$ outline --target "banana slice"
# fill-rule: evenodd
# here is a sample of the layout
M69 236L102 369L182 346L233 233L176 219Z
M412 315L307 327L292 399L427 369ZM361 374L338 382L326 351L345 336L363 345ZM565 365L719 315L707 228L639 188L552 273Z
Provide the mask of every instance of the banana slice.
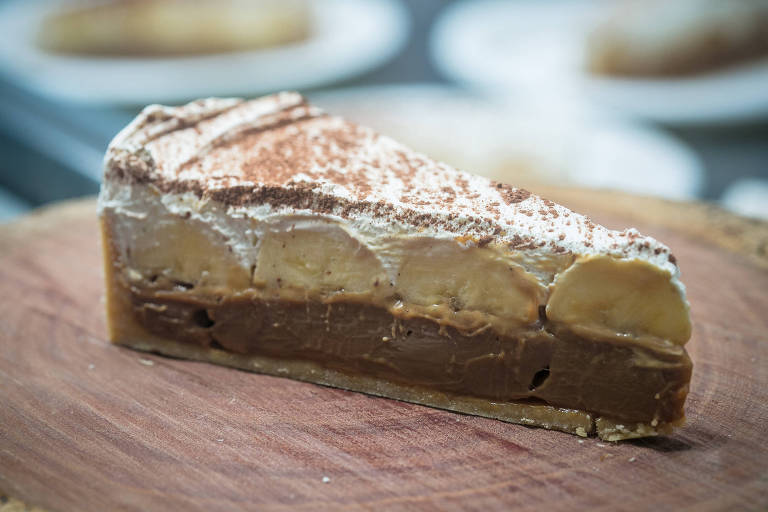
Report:
M174 280L192 284L198 287L206 287L213 284L235 290L242 290L250 287L250 272L229 252L223 240L217 240L217 235L212 232L207 232L187 220L171 217L152 223L146 223L134 232L129 247L130 251L127 257L128 268L138 268L143 270L142 278L148 278L153 275L161 275Z
M381 283L386 282L386 275L379 261L373 253L339 227L328 225L321 230L299 229L277 232L267 232L261 244L258 264L254 277L254 283L278 288L287 286L306 290L312 294L336 292L357 293L371 292Z
M520 325L534 323L538 317L538 305L545 295L545 290L535 277L524 270L521 266L502 257L497 252L479 248L465 248L453 241L440 241L419 238L408 242L405 247L396 285L397 290L407 303L425 306L445 305L454 309L487 313Z
M588 256L579 259L555 279L554 288L546 308L547 318L553 322L596 330L610 329L621 335L644 336L648 335L671 341L679 345L684 345L690 337L691 329L688 304L681 290L672 283L670 273L641 260L621 260L606 256Z

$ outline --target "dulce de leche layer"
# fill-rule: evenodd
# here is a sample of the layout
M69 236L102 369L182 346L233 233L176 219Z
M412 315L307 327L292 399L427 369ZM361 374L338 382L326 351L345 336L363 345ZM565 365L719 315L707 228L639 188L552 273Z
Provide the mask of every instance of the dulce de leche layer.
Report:
M440 390L458 395L486 398L495 402L526 401L585 411L628 423L637 422L655 426L682 421L692 363L683 348L675 345L593 341L562 328L551 327L543 320L512 336L488 330L470 335L422 317L399 317L378 306L353 302L324 303L316 301L265 300L245 295L217 300L197 298L187 292L144 294L134 291L131 295L131 313L136 321L150 333L187 344L247 355L261 355L287 360L313 361L349 374L366 375L404 384Z

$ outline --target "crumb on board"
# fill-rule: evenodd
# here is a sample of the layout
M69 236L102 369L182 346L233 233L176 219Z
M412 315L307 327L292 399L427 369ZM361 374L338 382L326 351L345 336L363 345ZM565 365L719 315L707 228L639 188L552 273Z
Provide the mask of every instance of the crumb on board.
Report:
M154 366L155 363L152 360L143 358L139 358L139 363L146 366Z

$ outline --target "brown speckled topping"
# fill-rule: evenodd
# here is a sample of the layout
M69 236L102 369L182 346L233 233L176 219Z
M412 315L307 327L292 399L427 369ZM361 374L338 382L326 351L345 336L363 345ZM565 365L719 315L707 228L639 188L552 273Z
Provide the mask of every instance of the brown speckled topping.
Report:
M206 99L180 107L151 106L115 138L108 151L105 170L105 181L148 184L167 194L193 193L197 198L214 200L234 208L261 205L288 211L305 211L361 221L393 223L421 230L439 231L478 245L501 244L518 251L590 253L607 252L623 257L641 256L668 265L675 262L665 246L632 230L621 233L610 231L561 206L520 189L463 172L434 161L364 127L325 114L294 93L283 93L251 101L232 99Z

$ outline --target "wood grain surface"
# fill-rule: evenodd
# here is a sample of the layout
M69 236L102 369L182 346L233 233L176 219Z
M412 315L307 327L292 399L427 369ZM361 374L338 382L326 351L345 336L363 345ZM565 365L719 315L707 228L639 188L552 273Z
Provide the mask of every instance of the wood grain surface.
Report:
M102 274L94 200L60 204L0 229L0 488L5 494L0 507L38 506L49 511L156 510L508 510L514 506L522 510L765 510L768 505L768 276L764 259L767 225L746 221L709 208L621 196L551 189L544 193L614 228L633 225L671 245L680 263L692 306L694 334L688 346L695 367L687 408L688 424L672 436L612 444L282 379L137 352L110 345L105 340Z

